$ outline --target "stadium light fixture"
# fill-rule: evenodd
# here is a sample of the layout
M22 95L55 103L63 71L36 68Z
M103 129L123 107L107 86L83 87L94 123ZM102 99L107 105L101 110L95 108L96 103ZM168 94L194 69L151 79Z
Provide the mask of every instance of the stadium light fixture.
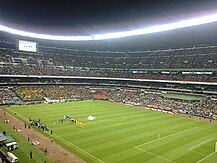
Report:
M110 33L102 34L98 34L90 36L63 36L44 34L34 33L11 28L3 25L0 25L0 31L22 36L40 39L53 40L72 41L82 41L101 40L112 39L131 36L142 35L160 32L178 29L183 28L200 25L210 23L217 22L217 14L211 14L211 15L199 17L197 18L193 18L172 23L165 24L142 28L128 31Z
M20 30L11 28L3 25L0 25L0 31L1 31L17 35L27 37L40 39L53 40L71 41L84 41L93 40L92 36L60 36L56 35L42 34L30 32Z

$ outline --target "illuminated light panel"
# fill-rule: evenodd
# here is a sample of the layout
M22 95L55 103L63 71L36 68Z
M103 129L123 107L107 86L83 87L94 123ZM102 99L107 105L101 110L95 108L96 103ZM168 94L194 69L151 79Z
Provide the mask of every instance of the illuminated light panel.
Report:
M53 40L72 41L82 41L101 40L112 39L131 36L142 35L160 32L178 29L183 28L200 25L215 22L217 22L217 14L211 14L213 15L203 16L198 18L194 18L177 22L159 25L138 29L133 30L129 31L118 32L102 34L98 34L91 36L63 36L44 34L34 33L15 29L2 25L0 25L0 31L22 36L40 39Z

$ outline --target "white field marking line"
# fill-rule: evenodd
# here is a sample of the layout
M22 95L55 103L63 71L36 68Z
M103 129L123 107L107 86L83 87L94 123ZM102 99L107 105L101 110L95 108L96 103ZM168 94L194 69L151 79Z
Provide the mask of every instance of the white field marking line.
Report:
M193 128L192 128L178 132L164 137L157 139L144 143L137 146L135 146L135 148L142 151L150 154L156 156L154 157L159 157L160 158L168 161L171 162L175 163L175 162L166 158L155 154L151 152L149 152L146 150L139 148L139 147L144 145L147 144L160 140L174 135L188 131L199 127L195 127Z
M177 163L173 161L161 156L155 154L146 150L142 149L138 147L135 147L135 148L144 152L150 154L154 156L165 160L173 163Z
M207 156L206 155L200 152L198 152L194 150L193 149L203 144L204 144L209 141L213 140L215 138L210 138L212 139L209 139L205 141L190 148L188 150L195 153L199 154L203 156Z
M215 153L217 152L214 152L210 154L198 161L195 163L199 163L209 157Z
M176 131L164 131L166 132L162 132L158 134L158 139L160 139L160 136L161 134L169 132L169 133L174 132Z
M97 160L100 162L105 163L103 161L89 153L80 148L75 145L71 143L59 136L55 134L52 134L55 136L59 138L60 139L61 139L69 144L83 152L87 155L88 155ZM19 114L18 115L24 119L28 120L28 119ZM13 112L13 111L12 110L12 112ZM67 144L66 143L66 145L67 145Z
M90 156L96 160L97 160L102 163L103 163L105 162L100 159L87 152L80 148L70 142L55 134L54 135L54 136L66 142L67 144L66 145L70 144L72 146L77 149L81 151L87 155Z
M188 150L190 151L198 154L203 156L207 156L206 155L199 152L192 150Z
M199 127L195 127L193 128L188 129L172 134L167 136L157 139L144 143L136 146L134 147L139 147L153 142L163 139L170 137L174 135L175 135L185 132L192 130L196 128L197 128Z
M191 150L203 144L204 144L209 141L213 140L215 138L210 138L212 139L209 139L201 143L194 146L188 149Z
M16 113L17 115L22 118L26 120L26 121L30 121L25 117L23 116L18 113ZM11 112L15 114L15 112L12 110L10 110Z

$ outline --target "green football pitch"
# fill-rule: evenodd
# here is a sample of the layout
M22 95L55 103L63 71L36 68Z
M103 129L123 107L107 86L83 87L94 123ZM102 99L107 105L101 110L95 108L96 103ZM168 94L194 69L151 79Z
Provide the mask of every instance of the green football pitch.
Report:
M28 121L29 116L33 119L40 119L42 123L47 125L51 129L53 130L53 137L54 141L87 162L104 162L108 163L121 162L148 162L157 163L170 162L191 163L196 162L213 163L217 163L217 154L215 151L215 144L217 141L217 125L189 118L152 111L146 109L128 106L102 101L85 101L81 102L62 103L50 104L46 104L19 106L6 108L7 111L18 118L23 121ZM66 120L59 122L59 119L63 119L64 114L73 118L84 122L85 126L84 128L78 126L73 123ZM95 116L96 120L92 121L86 120L89 115ZM50 137L50 133L44 135Z

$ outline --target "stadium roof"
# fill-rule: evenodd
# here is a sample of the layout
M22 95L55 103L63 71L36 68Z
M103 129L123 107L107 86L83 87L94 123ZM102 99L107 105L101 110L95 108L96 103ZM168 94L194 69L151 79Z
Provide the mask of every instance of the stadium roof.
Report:
M158 25L147 27L140 28L126 31L115 32L111 32L102 34L80 35L82 36L70 35L58 35L44 34L32 32L30 32L9 27L2 25L0 25L0 29L1 31L9 33L26 37L41 39L49 40L66 41L88 41L103 40L119 38L133 36L149 34L160 32L162 32L172 30L189 27L206 24L210 23L217 22L217 14L215 13L216 14L212 14L184 20L179 20L175 22L169 23L165 23Z
M70 34L76 35L88 36L87 38L91 40L97 40L111 37L113 32L131 31L137 29L142 33L149 33L149 31L143 32L151 27L164 23L168 24L183 20L195 18L216 13L217 2L206 0L184 0L180 1L168 0L162 0L148 1L146 0L130 1L125 0L121 1L99 1L95 0L89 1L82 0L76 1L51 1L53 2L39 0L33 3L34 2L19 0L21 1L9 1L1 2L0 9L0 24L25 31L53 35L66 35ZM213 23L206 26L194 27L186 29L180 29L176 31L164 32L157 34L137 36L121 39L100 41L94 41L94 43L82 42L82 45L78 43L71 43L72 47L98 50L96 49L103 50L109 49L115 50L146 49L155 49L192 46L200 44L216 44L216 30L217 23ZM112 35L116 37L124 33L116 33ZM108 35L97 35L100 34L104 34L106 33L111 33ZM144 31L141 32L141 27ZM161 30L163 28L157 28Z
M39 0L35 1L23 0L17 1L1 1L0 10L0 20L9 25L12 25L13 27L31 29L37 33L50 33L62 35L73 33L79 35L90 35L94 33L104 33L122 31L127 31L140 28L144 26L152 26L158 24L163 24L160 22L170 22L187 19L193 16L195 17L199 17L198 13L203 12L204 16L208 14L210 10L215 10L217 6L217 2L212 0L182 0L178 1L170 0L138 0L134 1L130 0L111 0L107 1L105 0L101 1L97 0L73 0L49 1ZM191 15L195 13L197 15Z

